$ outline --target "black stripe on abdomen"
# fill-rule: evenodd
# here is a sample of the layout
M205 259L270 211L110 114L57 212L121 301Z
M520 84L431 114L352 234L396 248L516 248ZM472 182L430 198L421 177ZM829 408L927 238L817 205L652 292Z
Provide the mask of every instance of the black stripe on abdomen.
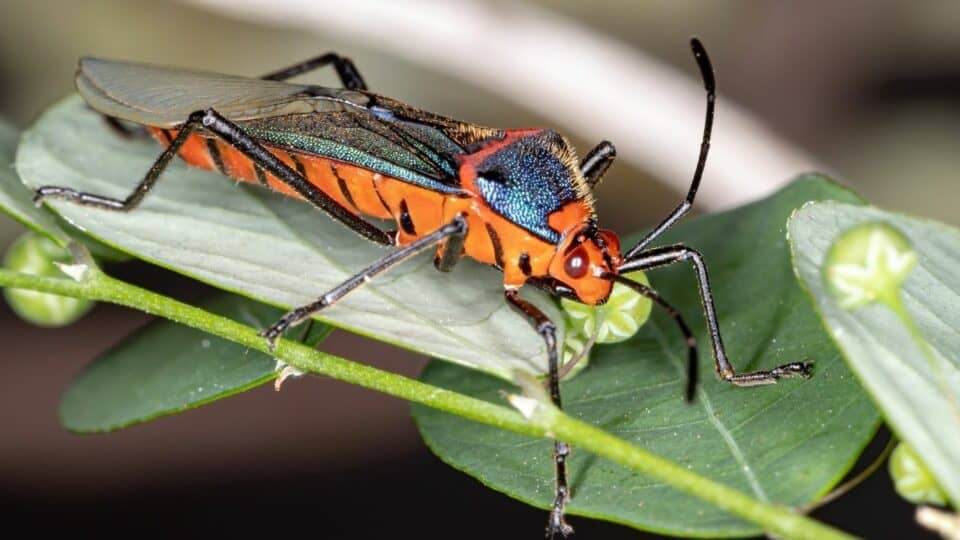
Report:
M374 191L382 205L388 214L393 215L393 211L387 203L381 194L379 190L379 186L374 182L373 187Z
M345 179L341 177L337 168L331 161L329 165L331 171L337 181L339 190L348 203L355 208L358 208L349 189L348 185Z
M294 163L296 170L300 176L307 180L307 175L305 166L301 160L293 153L287 152L288 155Z

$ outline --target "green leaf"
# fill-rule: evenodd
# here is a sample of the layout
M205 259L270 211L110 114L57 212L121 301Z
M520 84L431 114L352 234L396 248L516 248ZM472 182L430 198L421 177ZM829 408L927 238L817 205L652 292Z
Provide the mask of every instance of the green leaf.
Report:
M62 247L66 247L69 237L56 222L56 218L47 209L37 208L32 202L32 193L19 180L13 167L14 155L19 137L19 133L12 127L0 121L0 208L16 220L35 231L45 235Z
M817 310L853 370L877 403L894 430L910 445L937 478L953 503L960 503L960 332L960 272L960 231L939 223L872 208L832 203L810 205L799 210L790 221L790 234L797 273L815 300ZM876 272L894 287L892 294L876 291L874 302L846 302L830 288L824 275L828 252L838 238L871 224L879 230L892 230L906 238L901 248L915 253L916 263L896 290L898 282L889 278L890 272ZM870 260L885 262L891 258L876 256Z
M723 335L732 362L740 371L755 370L804 359L815 361L815 375L809 380L786 380L772 386L738 388L715 379L693 271L683 266L649 272L651 282L693 325L700 347L701 384L692 405L683 401L685 358L682 336L672 321L658 310L630 341L595 347L589 368L561 385L566 412L714 480L736 487L760 500L798 506L814 500L838 481L853 463L878 426L878 413L839 357L793 275L784 231L789 212L807 201L832 198L856 202L859 198L821 177L805 177L767 199L736 210L684 221L659 243L683 242L702 251L709 267ZM703 502L670 489L663 484L575 448L569 465L573 492L569 513L596 517L677 536L738 536L760 534L759 529ZM547 507L554 496L551 443L497 430L416 405L413 412L426 442L441 459L493 488L540 507ZM503 381L434 361L422 375L426 382L500 403Z
M129 213L116 213L53 200L48 203L63 217L92 236L133 255L237 293L284 307L308 304L358 270L387 253L309 205L251 186L238 186L224 177L174 163L139 209ZM465 259L452 273L438 273L432 266L432 253L426 253L377 278L320 315L321 321L387 342L506 377L516 370L538 374L546 371L546 357L542 340L520 321L503 301L502 276L495 270ZM33 188L45 184L63 185L113 197L125 197L161 151L158 146L146 141L138 143L119 138L77 98L71 98L52 108L24 135L17 157L17 168L24 182ZM561 313L553 300L531 289L523 293L557 321Z
M131 335L91 364L71 383L61 400L59 411L62 426L71 431L85 433L107 432L186 410L239 393L274 379L277 374L275 360L268 355L188 327L165 320L158 320ZM282 315L282 311L235 295L222 295L202 305L206 309L254 327L267 324ZM316 324L311 328L305 326L292 333L294 338L302 338L309 329L305 341L313 345L323 339L331 329L325 325Z
M0 209L30 229L49 238L60 246L65 248L72 239L80 240L98 259L122 262L129 258L126 254L117 251L103 244L62 222L49 209L36 207L32 201L32 192L21 182L14 169L14 156L19 138L19 132L0 121Z

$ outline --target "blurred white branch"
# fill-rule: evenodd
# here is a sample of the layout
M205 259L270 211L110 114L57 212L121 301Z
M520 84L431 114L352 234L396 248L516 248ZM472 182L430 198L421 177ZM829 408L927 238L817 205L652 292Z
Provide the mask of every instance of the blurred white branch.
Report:
M609 139L616 144L619 159L626 160L664 180L678 192L686 192L696 161L702 126L705 97L692 56L686 75L629 47L546 10L519 3L502 2L423 0L417 2L364 0L186 0L218 12L255 21L272 22L353 40L469 81L550 119L558 129L591 140ZM720 96L712 150L698 204L702 208L724 208L768 194L797 173L823 169L817 161L785 143L740 108ZM717 81L722 90L722 65Z

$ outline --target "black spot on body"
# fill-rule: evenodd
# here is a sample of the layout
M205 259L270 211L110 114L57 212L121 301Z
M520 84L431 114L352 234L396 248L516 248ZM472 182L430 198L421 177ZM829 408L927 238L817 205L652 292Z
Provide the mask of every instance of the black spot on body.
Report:
M408 235L415 236L417 233L405 200L401 200L400 209L400 224L403 231Z
M530 257L526 252L522 252L519 257L518 262L519 267L525 276L530 276L532 273L532 269L530 263Z

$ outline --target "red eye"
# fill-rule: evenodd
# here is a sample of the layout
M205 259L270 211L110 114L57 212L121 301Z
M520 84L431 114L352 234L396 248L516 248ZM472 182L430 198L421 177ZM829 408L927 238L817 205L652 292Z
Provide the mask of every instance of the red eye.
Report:
M574 279L578 279L583 277L587 274L588 268L588 258L585 250L582 246L578 248L566 258L564 265L564 270L568 276Z

